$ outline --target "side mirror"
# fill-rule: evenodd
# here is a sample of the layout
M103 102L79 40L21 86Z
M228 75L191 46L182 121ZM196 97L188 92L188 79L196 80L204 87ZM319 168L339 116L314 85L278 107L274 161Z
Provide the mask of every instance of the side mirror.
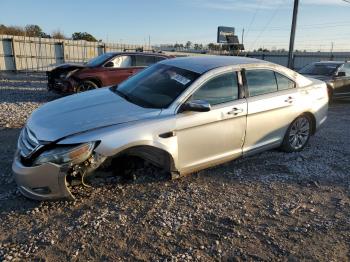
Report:
M114 63L111 61L107 62L104 66L105 67L114 67Z
M346 75L346 73L344 72L338 72L336 76L339 77L345 77Z
M195 100L184 103L181 107L181 112L189 111L196 112L207 112L211 110L211 106L207 101L201 100Z

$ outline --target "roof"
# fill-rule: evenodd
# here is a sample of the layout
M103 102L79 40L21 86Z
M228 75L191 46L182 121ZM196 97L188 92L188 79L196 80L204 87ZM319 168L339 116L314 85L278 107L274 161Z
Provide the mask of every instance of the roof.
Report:
M245 57L229 56L213 56L209 56L191 57L185 57L177 58L161 61L160 63L181 68L187 70L202 74L210 70L221 67L233 65L255 64L260 63L267 63L266 61L250 58Z
M107 52L104 54L109 54L114 56L117 55L146 55L157 56L168 57L172 57L163 53L155 52L133 52L127 51L125 52Z

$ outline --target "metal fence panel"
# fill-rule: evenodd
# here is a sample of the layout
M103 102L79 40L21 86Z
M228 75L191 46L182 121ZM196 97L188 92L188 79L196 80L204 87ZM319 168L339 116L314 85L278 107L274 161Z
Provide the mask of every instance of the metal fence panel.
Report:
M76 40L67 40L16 36L0 35L0 70L12 70L41 71L49 70L63 63L82 63L86 62L90 59L106 52L121 52L125 50L131 50L139 48L150 49L150 46L133 45L116 43L88 42L84 40L74 41ZM294 62L295 68L298 69L310 63L325 60L350 60L350 52L299 52L295 53ZM264 60L287 66L288 52L252 52L240 54L246 56ZM183 55L201 55L199 52L195 53L187 52ZM210 54L216 54L214 51ZM171 52L169 54L176 54Z
M47 71L63 63L82 63L86 62L90 59L106 52L119 52L125 49L134 49L144 47L140 45L129 45L114 43L92 42L88 42L84 40L68 40L41 38L32 37L16 36L0 35L0 70L9 70L13 71L17 70L24 71Z
M295 69L299 69L310 63L314 62L323 61L345 61L350 60L350 52L332 52L334 53L326 52L301 52L295 53L294 58L294 63ZM274 52L257 52L253 53L248 53L247 56L254 58L265 60L271 62L285 66L287 66L288 56L287 52L280 53Z
M5 38L0 41L0 70L15 70L15 63L13 55L12 42L13 41L9 38Z

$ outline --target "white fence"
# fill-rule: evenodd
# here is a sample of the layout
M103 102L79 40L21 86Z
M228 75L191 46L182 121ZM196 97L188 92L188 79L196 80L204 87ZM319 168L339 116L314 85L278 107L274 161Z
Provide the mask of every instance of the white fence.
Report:
M77 41L71 40L66 40L42 38L17 36L0 35L0 70L8 70L15 71L19 70L30 71L46 71L51 69L54 67L63 63L82 63L105 52L113 52L122 51L126 49L131 49L142 48L149 49L149 47L134 45L97 42L89 42L82 40Z
M105 52L113 52L122 51L126 49L131 50L139 48L150 49L150 46L131 45L114 43L94 42L54 39L17 36L0 35L0 70L23 71L47 71L58 65L65 63L82 63ZM296 52L294 58L294 63L296 70L312 62L327 60L350 60L350 52ZM242 53L241 55L265 60L287 66L288 52L251 52L249 53ZM182 50L172 52L165 52L176 56L195 55L203 55L203 51L198 51L194 52Z
M294 55L294 68L299 69L308 64L313 62L324 61L343 61L350 60L350 52L332 52L334 53L328 52L296 52ZM287 66L288 58L288 52L256 52L254 53L248 53L247 56L250 57L264 60L268 61L285 66Z

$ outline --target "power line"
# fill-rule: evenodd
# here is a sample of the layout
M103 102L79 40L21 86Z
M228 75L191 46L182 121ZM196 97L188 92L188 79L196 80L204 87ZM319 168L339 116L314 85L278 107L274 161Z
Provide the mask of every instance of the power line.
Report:
M247 37L250 31L252 25L255 21L255 19L257 15L257 14L260 10L261 5L262 1L263 0L260 0L253 16L248 27L248 29L246 33L246 37Z
M265 25L263 29L257 37L253 43L250 47L249 49L251 49L251 47L255 45L255 44L261 36L265 31L275 17L277 13L280 9L283 3L285 3L285 1L281 1L279 5L277 7L267 23Z

